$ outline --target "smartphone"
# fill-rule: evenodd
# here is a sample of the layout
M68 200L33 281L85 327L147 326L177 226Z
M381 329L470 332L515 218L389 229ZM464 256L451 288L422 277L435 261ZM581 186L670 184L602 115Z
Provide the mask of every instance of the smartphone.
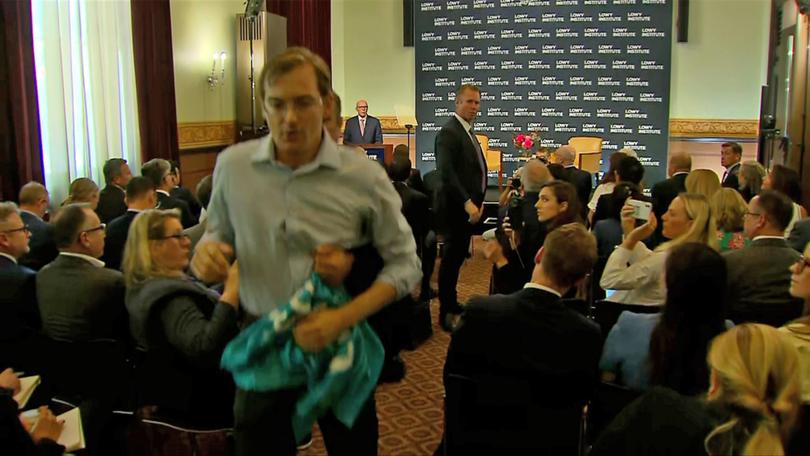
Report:
M652 203L650 202L642 201L634 199L629 199L628 204L634 208L633 217L640 220L646 221L649 219L650 213L652 209Z

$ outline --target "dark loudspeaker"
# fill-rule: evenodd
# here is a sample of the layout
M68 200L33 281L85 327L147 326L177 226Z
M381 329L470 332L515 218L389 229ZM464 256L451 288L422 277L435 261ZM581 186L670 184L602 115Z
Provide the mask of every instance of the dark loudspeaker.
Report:
M414 47L414 0L403 0L403 45L406 47Z
M689 12L689 0L679 0L677 8L678 15L677 18L677 42L682 43L688 42L688 34Z

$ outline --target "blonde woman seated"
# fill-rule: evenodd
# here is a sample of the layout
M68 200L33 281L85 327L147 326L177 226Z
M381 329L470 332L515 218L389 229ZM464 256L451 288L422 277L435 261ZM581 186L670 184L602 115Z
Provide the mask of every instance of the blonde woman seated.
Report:
M707 358L710 370L709 391L703 399L684 396L666 388L656 387L624 409L599 437L590 454L594 456L623 454L718 455L763 455L808 454L785 450L796 428L800 408L799 395L799 356L792 344L773 327L759 324L742 324L722 333L712 341Z
M748 209L745 201L738 191L730 188L721 188L714 196L711 200L711 207L712 213L715 217L717 225L717 238L719 243L719 247L721 252L729 250L739 249L747 246L750 242L745 236L743 232L743 227L744 217Z
M707 169L698 169L690 172L685 181L685 188L687 193L691 193L703 195L707 200L711 200L715 193L720 190L721 186L720 180L714 171Z
M237 263L231 266L222 296L193 280L183 272L188 268L190 239L183 232L179 210L146 210L138 215L131 225L124 253L123 268L127 288L126 305L130 318L131 332L138 349L135 384L138 390L138 405L156 405L167 415L187 419L193 417L195 424L229 425L232 421L234 387L229 376L219 369L219 361L224 347L237 332L238 289L239 284Z
M672 247L688 242L698 242L717 249L717 242L715 224L707 199L702 195L682 193L672 201L667 212L662 217L663 227L662 234L671 241L665 242L652 251L641 242L653 234L659 222L651 211L649 221L637 227L633 216L634 208L627 204L621 209L621 217L624 240L609 257L600 281L600 287L617 291L608 299L614 302L639 305L660 306L665 302L666 291L662 278L667 253Z
M99 187L94 181L88 178L82 177L83 178L78 178L71 182L69 189L69 196L62 204L62 206L78 203L85 203L89 205L91 209L95 211L98 205L99 199Z
M763 182L767 175L767 171L761 164L754 160L742 161L738 175L739 191L746 203L750 202L751 198L758 195L761 191Z

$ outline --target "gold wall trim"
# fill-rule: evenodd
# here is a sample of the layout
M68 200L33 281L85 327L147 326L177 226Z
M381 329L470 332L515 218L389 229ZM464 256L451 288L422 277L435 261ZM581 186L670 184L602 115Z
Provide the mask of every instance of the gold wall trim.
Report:
M745 119L740 120L724 119L670 119L670 137L710 137L733 138L757 138L758 134L758 126L759 122L755 119L751 120Z
M200 122L178 123L178 141L180 150L232 144L235 142L236 125L236 121L220 121L216 122Z

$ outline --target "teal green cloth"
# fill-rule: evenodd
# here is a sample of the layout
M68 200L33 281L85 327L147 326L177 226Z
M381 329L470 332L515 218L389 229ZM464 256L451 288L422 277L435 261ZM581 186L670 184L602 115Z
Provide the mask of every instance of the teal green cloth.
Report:
M375 389L384 359L384 350L377 336L368 324L364 321L341 333L336 341L317 354L304 352L294 341L292 330L301 318L322 307L337 308L349 301L350 297L343 287L333 288L325 284L317 274L313 273L304 285L289 302L250 325L228 344L221 359L221 366L232 374L236 384L241 390L256 391L272 391L306 386L306 391L298 400L292 422L297 442L311 432L312 425L328 411L332 411L339 421L351 429L363 406Z

